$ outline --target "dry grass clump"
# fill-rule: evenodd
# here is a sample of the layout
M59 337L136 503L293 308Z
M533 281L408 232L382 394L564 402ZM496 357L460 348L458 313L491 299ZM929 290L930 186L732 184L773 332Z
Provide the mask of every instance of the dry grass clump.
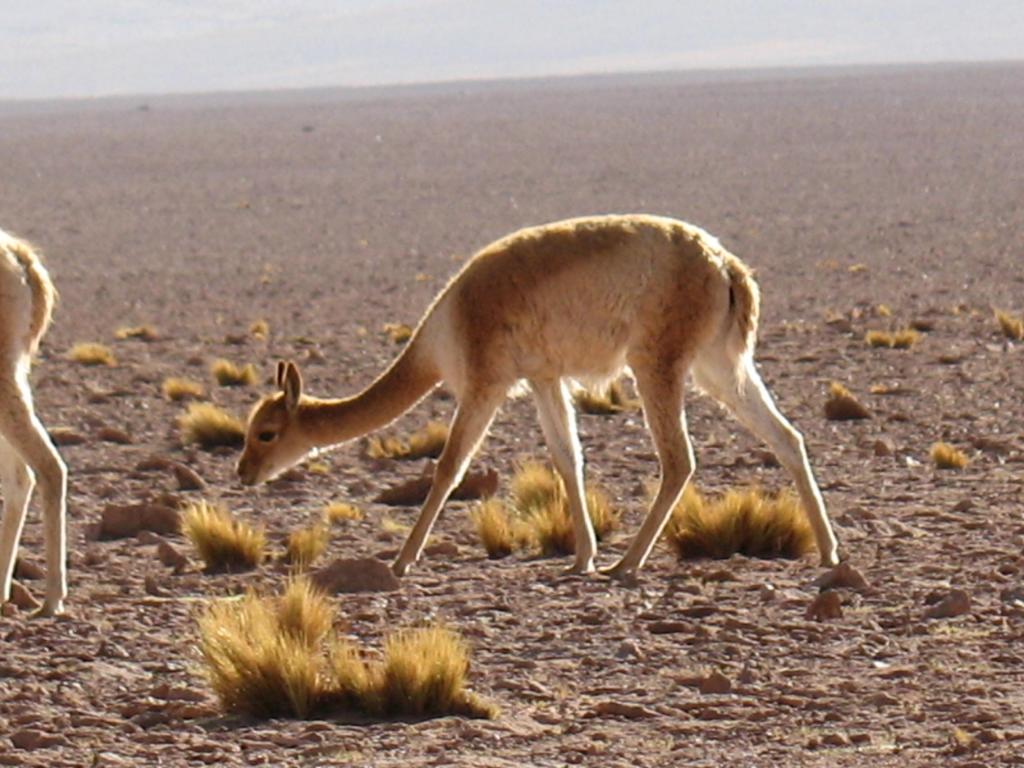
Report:
M1010 339L1020 341L1024 340L1024 318L1016 317L1006 312L996 309L995 312L996 319L1004 336Z
M153 326L147 324L142 326L124 327L118 328L115 332L115 337L117 340L138 339L145 342L151 342L159 339L159 335Z
M913 346L920 339L920 333L911 328L908 328L894 332L880 331L868 331L864 339L870 346L878 348L907 349Z
M496 507L480 509L477 519L478 531L490 556L496 557L491 548L497 553L511 544L513 550L534 546L544 555L562 555L575 553L575 538L567 498L561 478L550 468L536 462L526 462L519 467L511 482L510 491L514 512L502 519L502 511ZM620 519L618 511L613 508L607 494L595 485L588 484L586 488L586 503L596 538L600 541L619 526Z
M367 456L374 459L386 459L413 460L423 458L437 458L441 453L448 438L448 427L441 422L431 421L422 429L410 435L405 439L394 436L374 436L369 439L366 451Z
M502 558L528 546L533 540L532 530L519 516L510 514L502 500L492 498L477 505L471 512L471 518L487 554L492 559Z
M331 502L324 507L323 512L323 519L326 524L336 524L345 521L354 521L363 519L363 513L359 508L351 504L343 502Z
M326 525L320 524L290 532L288 537L285 556L286 561L299 569L306 569L326 551L330 538L329 530Z
M241 446L244 442L245 428L241 421L211 403L190 403L187 411L179 416L178 423L184 443L196 443L206 448L221 446Z
M396 344L401 344L407 342L411 337L413 333L413 329L409 325L398 323L386 323L383 327L384 332L388 335L391 341Z
M871 417L871 412L863 404L859 402L845 386L837 382L831 382L829 389L829 396L824 405L824 415L827 420L836 421L867 419Z
M68 355L71 360L87 366L105 366L112 367L117 365L117 360L110 348L104 345L96 343L77 343L70 350Z
M574 401L577 407L581 412L594 415L610 415L637 408L639 404L637 400L629 397L620 381L614 381L602 392L597 392L587 389L582 389L574 393Z
M172 401L180 401L190 399L197 399L201 398L206 394L202 384L191 379L180 377L167 377L162 384L162 391L165 397Z
M268 338L270 329L269 324L266 320L260 319L255 321L250 325L249 330L250 335L256 340L263 341Z
M681 559L706 557L724 559L738 553L749 557L770 558L798 558L815 547L813 533L798 500L787 491L768 497L757 489L733 490L712 501L706 501L692 485L688 485L665 530L665 538Z
M938 442L933 445L930 451L930 457L937 469L964 469L970 462L967 456L962 452L950 444L943 442Z
M193 544L206 566L208 572L253 569L263 561L266 541L264 532L232 517L226 508L200 501L187 506L182 518L182 532Z
M240 367L225 359L218 359L211 366L211 373L220 386L252 386L258 382L258 375L255 366L250 363Z
M259 717L321 717L343 709L376 716L416 716L458 714L479 717L495 717L496 709L467 691L464 683L469 669L469 648L461 636L441 625L401 630L385 640L383 658L369 661L354 643L331 633L336 614L329 600L303 580L292 582L282 598L262 598L250 593L239 601L224 601L210 605L199 619L200 648L211 685L225 711Z

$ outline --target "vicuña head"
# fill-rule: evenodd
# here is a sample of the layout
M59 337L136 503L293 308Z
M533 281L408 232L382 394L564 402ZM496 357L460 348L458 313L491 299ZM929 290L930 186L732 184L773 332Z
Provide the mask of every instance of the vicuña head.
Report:
M642 215L608 215L568 220L516 232L480 250L432 303L408 343L389 368L361 392L351 397L327 400L303 395L300 373L292 362L278 365L277 392L263 399L252 412L238 474L246 485L265 481L302 459L313 449L335 445L388 425L443 381L458 402L446 445L438 461L431 490L393 568L400 576L417 560L443 504L459 482L510 388L525 379L533 393L544 435L566 489L576 541L573 573L593 572L597 545L586 507L582 460L567 379L614 378L624 367L632 371L661 466L661 485L641 528L610 573L629 580L643 566L695 468L683 410L687 374L767 442L794 479L824 565L838 562L837 545L799 433L780 415L753 362L760 293L747 267L702 229L672 219Z
M276 374L276 383L279 391L262 398L253 409L248 421L244 449L237 465L237 473L242 483L251 486L267 481L303 460L314 446L310 445L308 436L303 434L300 413L302 402L302 378L297 366L291 362L278 362Z

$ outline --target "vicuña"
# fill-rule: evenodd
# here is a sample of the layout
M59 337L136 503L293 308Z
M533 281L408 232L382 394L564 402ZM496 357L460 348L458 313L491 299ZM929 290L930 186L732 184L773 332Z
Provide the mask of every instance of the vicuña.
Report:
M471 259L431 304L405 349L373 383L353 397L325 400L303 394L300 372L292 362L277 365L277 392L261 399L249 417L244 451L236 469L243 484L260 484L303 459L312 450L339 444L383 427L414 406L441 381L454 393L458 404L428 497L392 568L400 577L417 560L443 504L460 480L511 387L524 379L531 389L554 466L564 480L574 527L575 559L571 573L593 572L596 541L586 507L582 458L567 379L608 380L627 367L632 372L661 465L660 487L643 523L621 559L606 573L629 581L642 568L696 465L684 413L684 382L689 371L699 387L725 405L748 428L767 443L794 478L824 565L837 564L837 544L800 435L777 409L753 361L760 295L748 268L702 229L673 219L642 215L612 215L573 219L518 231L484 248Z
M3 517L0 521L0 604L9 600L18 546L32 489L38 483L43 510L46 570L46 594L39 615L50 616L62 612L66 595L66 468L35 412L28 378L32 356L49 325L56 294L46 270L29 245L0 230L0 404L0 472L4 501Z

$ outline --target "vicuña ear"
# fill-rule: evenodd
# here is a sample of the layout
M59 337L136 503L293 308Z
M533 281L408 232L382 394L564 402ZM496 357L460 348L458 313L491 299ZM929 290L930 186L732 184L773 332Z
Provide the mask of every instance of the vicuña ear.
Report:
M284 393L286 407L290 414L297 410L302 391L302 380L298 368L294 363L290 361L284 364L284 369L281 375L282 381L281 388Z
M283 361L278 361L276 369L275 379L275 383L278 388L283 390L284 386L284 378L287 364Z

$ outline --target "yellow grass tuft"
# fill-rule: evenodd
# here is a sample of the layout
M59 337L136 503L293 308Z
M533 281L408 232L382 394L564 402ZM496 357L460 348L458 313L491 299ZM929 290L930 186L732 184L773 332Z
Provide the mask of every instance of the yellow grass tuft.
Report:
M197 399L202 398L205 394L205 390L201 383L195 381L187 378L179 377L167 377L162 384L162 391L165 397L172 401L180 401L190 399Z
M738 553L749 557L772 558L798 558L814 547L813 533L798 500L787 491L768 497L758 489L732 490L711 502L707 501L689 484L681 500L674 509L664 536L681 559L706 557L724 559Z
M388 323L383 326L384 332L388 335L391 341L396 344L401 344L407 342L411 337L413 333L413 329L408 325L397 323Z
M320 524L290 532L287 542L285 558L287 562L299 569L306 569L326 550L330 537L329 530L326 525Z
M511 481L511 493L516 514L529 531L529 535L520 535L520 541L535 543L543 555L571 554L575 552L575 538L566 494L560 477L550 468L535 462L527 462L521 466ZM600 541L619 526L619 514L612 506L606 494L596 486L588 484L586 491L587 506L596 537Z
M402 630L385 640L379 698L386 714L419 716L437 713L450 713L489 718L496 715L495 709L465 691L465 680L469 667L469 647L462 638L441 624L428 627Z
M254 339L262 341L268 338L270 330L269 324L265 319L260 319L255 321L250 325L249 330Z
M250 592L241 599L210 604L199 619L200 648L211 685L225 711L259 717L323 717L342 709L375 716L425 716L454 714L494 718L497 709L465 690L470 661L468 644L456 633L441 625L401 630L385 639L383 659L368 660L353 641L332 634L336 611L330 601L302 580L291 583L281 599L261 598Z
M502 501L492 498L477 505L471 512L471 519L475 526L488 556L493 559L505 557L529 545L534 537L530 528L519 516L511 515Z
M218 359L211 366L211 373L220 386L251 386L257 383L258 375L255 366L250 363L240 367L225 359Z
M1024 340L1024 318L1016 317L1006 312L996 309L995 312L996 319L1004 336L1010 339L1020 341Z
M586 389L579 390L574 395L574 400L577 407L581 412L594 415L610 415L636 409L639 405L638 401L629 397L620 381L614 381L602 392L596 392Z
M374 459L416 460L422 458L437 458L441 453L448 438L448 427L441 422L431 421L422 429L412 434L406 439L393 436L374 436L370 438L366 451L367 456Z
M333 502L326 505L323 510L323 518L325 523L330 524L336 524L345 521L354 521L363 519L363 514L361 510L355 506L351 504L343 502Z
M962 452L950 444L943 442L938 442L933 445L930 451L930 458L938 469L964 469L970 462L967 456Z
M265 540L264 531L234 519L226 508L200 501L187 506L182 519L182 532L193 544L206 566L208 572L251 569L259 565L264 558Z
M908 328L894 332L878 331L868 331L865 337L866 343L873 347L901 349L907 349L913 346L920 338L920 333L912 328Z
M196 443L206 448L218 446L241 446L244 442L245 428L241 421L211 403L190 403L186 412L180 415L178 421L184 443Z
M105 366L112 367L117 365L117 360L110 348L104 345L96 343L77 343L70 350L68 355L71 360L87 366Z
M824 415L827 420L835 421L867 419L871 417L871 413L863 404L859 402L845 386L837 382L831 382L829 389L829 396L824 405Z
M118 328L115 332L115 337L117 340L138 339L147 342L155 341L159 339L159 334L153 326L147 324L139 326Z

